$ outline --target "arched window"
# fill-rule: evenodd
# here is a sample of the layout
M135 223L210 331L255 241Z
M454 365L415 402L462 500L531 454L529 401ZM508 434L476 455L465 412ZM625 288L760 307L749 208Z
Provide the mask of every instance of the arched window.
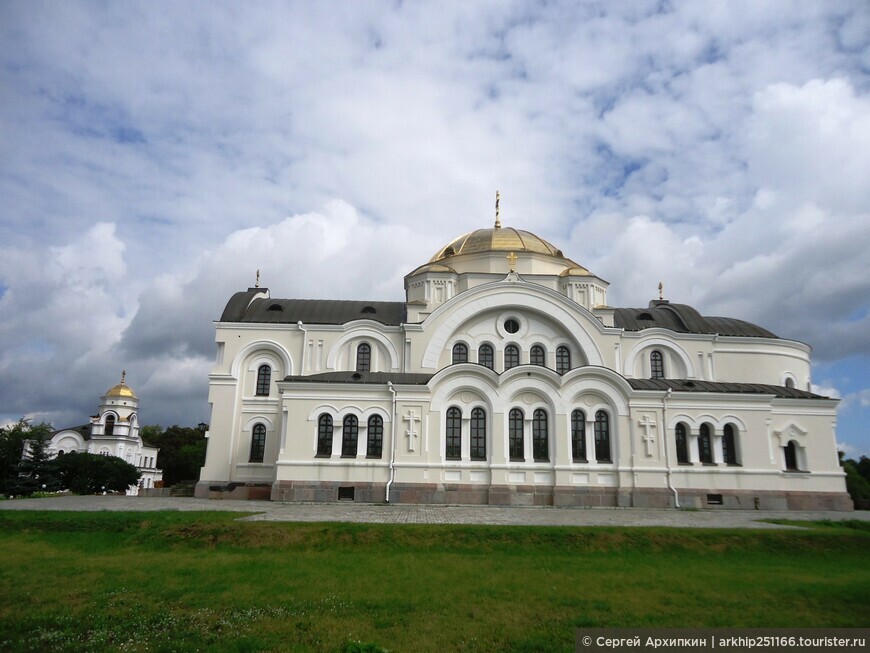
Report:
M524 461L524 414L521 409L513 408L509 414L509 456L511 461Z
M333 438L333 421L331 416L327 414L322 414L318 420L317 457L330 457L332 452Z
M680 464L689 464L688 436L686 426L684 423L680 422L675 426L675 435L677 458L677 462Z
M556 351L556 371L560 374L566 374L571 368L571 359L570 350L565 346L559 346Z
M108 436L113 434L115 423L115 416L110 414L106 416L105 422L104 435Z
M700 463L713 464L712 439L711 432L709 424L705 423L700 426L698 442Z
M256 386L256 396L268 396L270 393L271 371L271 366L264 364L258 367Z
M452 364L467 363L468 361L468 347L463 343L458 343L453 346L452 355Z
M510 344L505 347L504 354L504 368L507 370L517 366L520 364L519 348L515 344Z
M796 386L793 378L789 377L785 379L785 387L788 388L792 389Z
M368 343L364 342L358 345L356 359L356 372L369 372L371 367L371 347Z
M726 424L723 430L722 449L723 447L723 460L725 464L732 465L737 465L738 463L736 445L735 427L731 424Z
M446 435L446 459L451 460L457 460L461 459L461 411L455 407L450 407L447 412Z
M786 471L799 471L798 458L798 448L797 444L793 439L784 447L785 463Z
M650 353L650 361L651 379L665 379L664 364L664 360L661 351L655 350Z
M486 416L483 408L474 408L471 413L470 434L471 460L486 460Z
M574 462L587 462L586 452L585 431L585 425L586 417L583 411L578 409L573 411L571 417L572 458Z
M596 461L600 462L612 462L610 442L609 417L606 411L600 410L596 412L594 427Z
M368 419L367 432L367 458L381 458L383 447L383 434L384 430L382 417L378 415L373 415Z
M264 459L264 455L266 439L266 428L264 424L260 423L253 426L249 462L256 463L262 463Z
M488 344L482 344L478 350L478 363L490 369L494 369L494 351L492 346Z
M548 424L547 413L542 409L536 409L533 414L532 428L533 448L533 457L536 462L544 462L549 461L548 438Z
M357 453L358 433L359 430L357 417L353 415L348 415L343 419L342 440L342 457L356 457Z
M535 345L531 347L530 354L530 364L534 365L545 366L546 364L545 355L545 351L543 347L539 345Z

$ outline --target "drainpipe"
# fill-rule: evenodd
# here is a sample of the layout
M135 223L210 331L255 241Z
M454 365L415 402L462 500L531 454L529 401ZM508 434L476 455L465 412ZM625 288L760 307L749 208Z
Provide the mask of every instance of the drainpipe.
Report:
M667 402L672 394L672 389L668 388L663 399L663 438L665 446L665 450L667 471L667 483L668 487L672 492L674 496L675 508L680 509L678 490L672 485L672 472L669 454L669 448L667 438L668 431L667 426L668 422L667 415Z
M297 327L301 330L303 334L302 341L302 349L300 361L300 365L299 376L304 375L305 367L305 355L307 344L307 330L304 326L301 320L297 322Z
M392 395L392 419L391 438L392 444L391 448L390 471L390 476L386 488L385 500L388 504L390 500L390 488L394 481L395 471L396 440L397 400L397 394L391 381L388 381L388 388Z

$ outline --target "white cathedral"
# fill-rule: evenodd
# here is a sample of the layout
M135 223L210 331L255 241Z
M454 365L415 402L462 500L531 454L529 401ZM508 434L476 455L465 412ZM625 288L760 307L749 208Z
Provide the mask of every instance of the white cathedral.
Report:
M324 502L342 500L400 503L851 510L835 446L836 401L810 392L810 347L737 319L704 316L690 306L653 299L646 308L614 308L606 305L608 283L532 232L501 226L497 211L495 225L457 237L405 277L406 302L274 299L267 288L255 287L232 295L216 325L217 357L210 379L211 424L207 455L195 493L200 496Z
M120 383L107 390L102 397L97 414L91 417L89 424L61 429L52 433L47 443L47 451L51 457L80 453L87 453L118 457L135 466L140 474L139 486L130 488L126 494L136 495L140 489L151 489L162 479L162 470L157 468L157 456L159 449L151 446L143 441L139 432L139 421L138 417L139 399L131 387L126 384L126 372L122 372Z

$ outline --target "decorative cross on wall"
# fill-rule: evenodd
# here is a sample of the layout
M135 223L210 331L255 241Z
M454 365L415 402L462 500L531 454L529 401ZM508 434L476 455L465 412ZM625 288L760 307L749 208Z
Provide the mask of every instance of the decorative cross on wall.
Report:
M510 252L510 253L507 257L510 267L510 272L514 272L515 270L515 265L518 258L517 256L514 252Z
M408 437L408 450L413 452L415 449L415 439L418 434L415 429L415 423L421 420L412 409L409 408L407 413L402 420L408 422L408 428L406 431L406 437Z
M651 433L651 429L657 428L655 422L651 421L648 415L645 415L643 420L639 425L644 429L644 433L642 436L646 449L646 453L647 457L652 457L653 453L651 448L655 441L655 436Z

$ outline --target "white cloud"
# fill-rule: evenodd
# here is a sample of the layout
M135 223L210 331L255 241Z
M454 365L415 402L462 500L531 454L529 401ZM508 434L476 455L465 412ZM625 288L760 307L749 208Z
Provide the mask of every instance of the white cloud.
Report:
M841 399L841 394L838 388L836 388L831 380L824 380L819 384L811 383L811 392L834 399Z
M870 264L864 250L870 236L870 109L865 78L870 54L867 3L575 3L275 3L245 9L215 1L205 13L193 5L11 2L0 3L0 139L4 154L0 163L0 244L0 417L37 410L61 416L87 410L131 357L131 379L162 398L153 406L159 421L182 420L185 401L204 395L186 378L206 369L213 352L211 324L232 292L251 285L257 267L276 296L401 298L402 276L453 236L492 223L494 191L501 189L503 222L538 233L613 283L608 297L617 305L644 305L664 280L667 298L695 305L704 313L744 318L814 345L817 358L831 360L870 351Z

